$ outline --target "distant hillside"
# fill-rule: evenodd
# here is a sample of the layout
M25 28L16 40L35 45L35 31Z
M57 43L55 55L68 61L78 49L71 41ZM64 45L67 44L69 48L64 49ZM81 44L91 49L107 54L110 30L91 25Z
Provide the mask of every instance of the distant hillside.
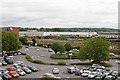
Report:
M86 32L84 31L89 32L87 31L94 32L118 32L118 29L104 28L38 28L40 29L36 28L20 28L20 31L35 30L42 32L44 31L45 32ZM119 30L120 32L120 29Z

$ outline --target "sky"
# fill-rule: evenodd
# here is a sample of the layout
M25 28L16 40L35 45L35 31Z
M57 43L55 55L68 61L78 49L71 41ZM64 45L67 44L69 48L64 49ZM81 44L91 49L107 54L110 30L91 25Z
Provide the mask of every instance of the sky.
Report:
M8 26L23 27L29 27L42 28L40 27L47 28L83 28L81 27L88 28L118 28L118 4L119 0L0 0L0 26L5 26L10 27Z

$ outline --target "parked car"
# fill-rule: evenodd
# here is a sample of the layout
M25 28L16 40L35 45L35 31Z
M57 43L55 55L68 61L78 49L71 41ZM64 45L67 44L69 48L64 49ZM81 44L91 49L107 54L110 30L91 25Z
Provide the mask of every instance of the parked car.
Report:
M95 80L104 80L105 76L104 74L100 75L101 74L97 74L95 78Z
M75 72L75 76L76 75L80 76L82 73L80 70L76 70Z
M20 76L19 75L16 71L11 71L7 73L9 74L9 75L15 78Z
M3 68L0 68L0 72L3 73L8 73L9 71Z
M114 71L110 74L115 77L116 80L118 76L118 71Z
M57 68L53 68L52 72L54 73L52 74L59 74L59 69Z
M106 75L108 75L112 73L112 70L110 69L105 69L107 70L103 70L103 73Z
M3 80L1 76L0 79L1 80Z
M19 75L24 76L26 73L21 69L17 69L16 71Z
M79 50L78 49L74 49L71 51L75 52L79 52Z
M113 53L109 53L110 56L115 56L115 54Z
M16 69L20 69L22 68L18 65L13 65Z
M2 75L3 80L11 80L12 78L12 76L8 75L10 74L5 73L3 74Z
M23 64L18 65L22 68L27 67L26 65L22 63Z
M7 68L6 69L6 70L11 71L16 71L16 68L14 67L9 67Z
M3 66L6 66L8 64L4 61L1 62Z
M84 67L81 69L85 70L89 70L91 68L89 67Z
M2 66L2 63L0 61L0 66Z
M27 67L34 72L37 72L38 70L36 67L28 65Z
M99 66L98 64L93 64L92 67L95 68Z
M87 70L85 71L81 74L81 77L87 77L91 72Z
M104 80L115 80L115 78L113 76L109 75L107 76L106 76Z
M72 74L75 73L75 72L77 68L73 67L69 67L68 69L67 67L67 72Z
M27 74L30 74L32 72L29 68L25 67L21 69Z
M51 52L54 51L50 48L49 47L48 52Z
M90 79L94 79L97 75L97 73L93 72L89 74L88 75L89 80Z
M8 64L13 64L13 61L8 57L4 57L5 62Z

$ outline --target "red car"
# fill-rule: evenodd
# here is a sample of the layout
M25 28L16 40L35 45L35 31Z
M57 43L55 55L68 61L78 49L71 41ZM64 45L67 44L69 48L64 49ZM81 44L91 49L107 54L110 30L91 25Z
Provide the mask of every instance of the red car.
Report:
M8 67L10 68L6 68L6 70L11 71L16 71L16 68L14 67Z
M26 65L24 64L20 64L21 69L22 68L26 67Z
M15 78L20 76L19 75L16 71L11 71L7 73L9 74L9 75Z

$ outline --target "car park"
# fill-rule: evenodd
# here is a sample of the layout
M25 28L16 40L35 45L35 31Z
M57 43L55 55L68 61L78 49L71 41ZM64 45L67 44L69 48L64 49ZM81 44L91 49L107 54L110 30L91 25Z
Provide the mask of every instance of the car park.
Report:
M19 75L24 76L26 73L21 69L17 69L16 71Z
M20 76L19 75L16 71L9 71L8 74L13 77L15 78Z
M21 69L27 74L30 74L32 72L29 68L25 67Z
M2 75L3 80L11 80L13 78L8 74L5 73L3 74Z
M57 68L53 68L52 72L54 73L52 74L59 74L59 69Z
M38 70L36 67L28 65L27 67L34 72L37 72Z

